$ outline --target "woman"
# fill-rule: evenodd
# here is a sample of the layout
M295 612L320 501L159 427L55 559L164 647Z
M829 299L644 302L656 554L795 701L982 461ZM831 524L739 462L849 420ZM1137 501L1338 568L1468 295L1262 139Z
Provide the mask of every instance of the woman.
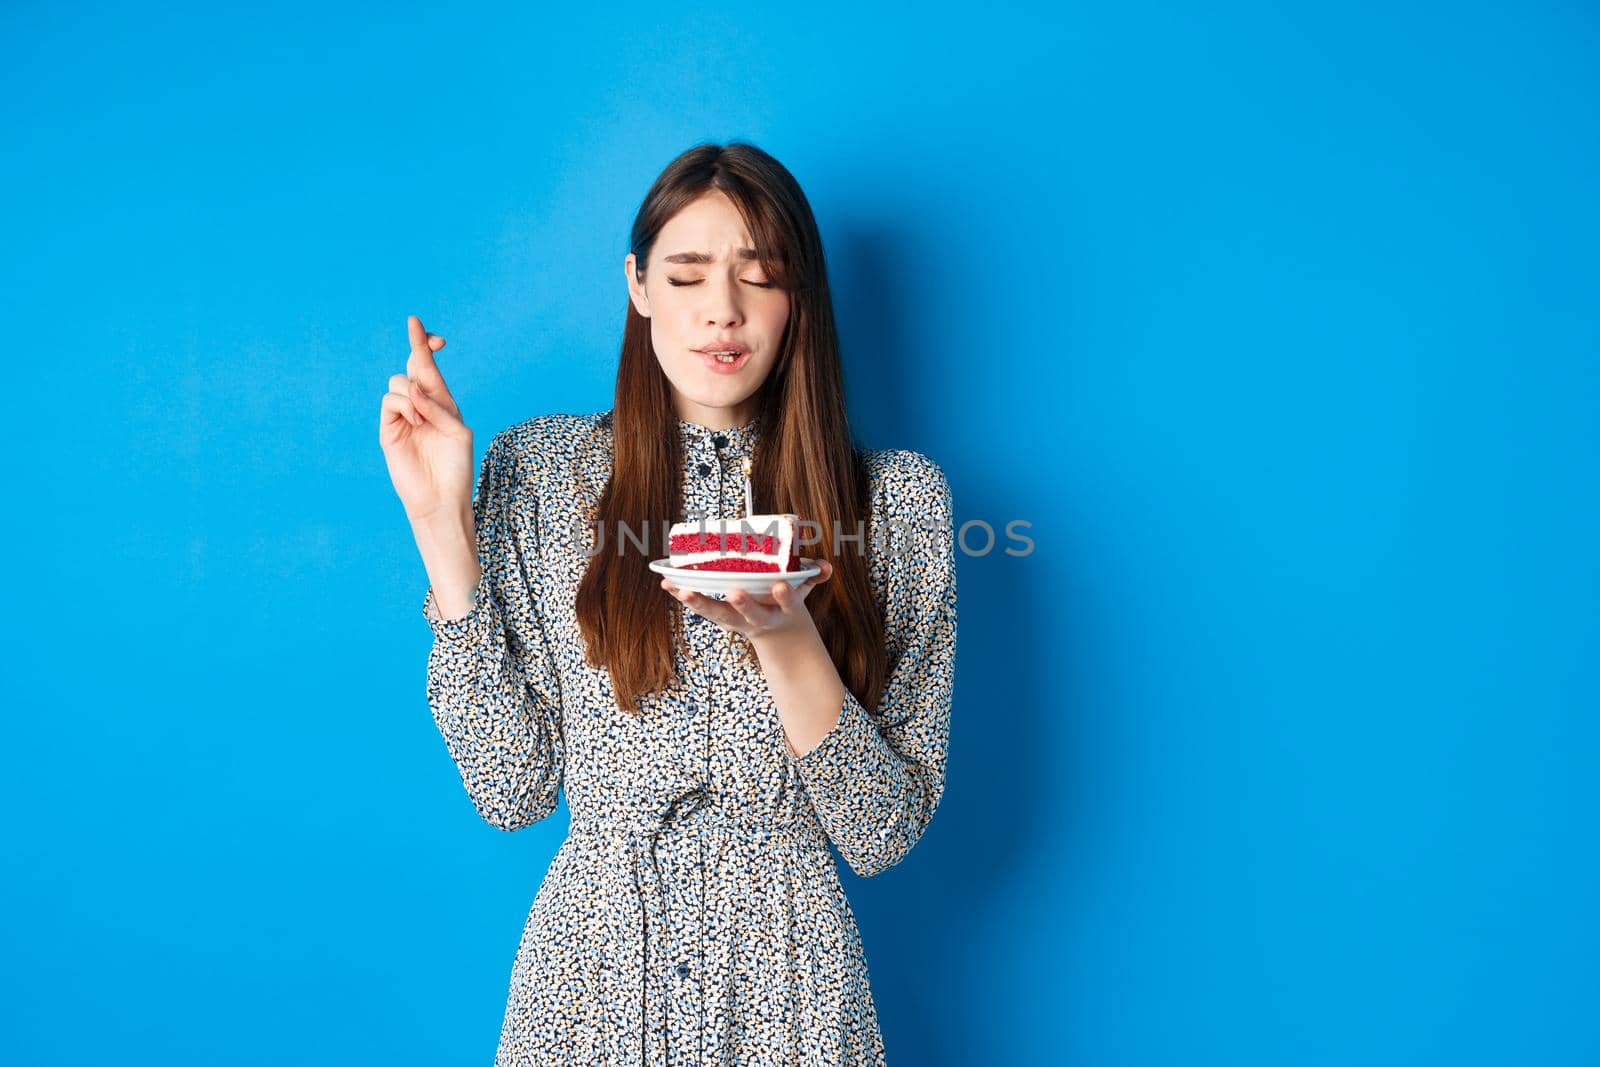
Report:
M808 202L788 170L757 147L698 145L670 164L648 192L632 228L626 320L613 408L589 415L539 415L491 439L472 495L472 436L433 359L446 342L410 317L411 358L382 401L381 442L431 580L422 607L435 636L427 667L427 700L473 805L493 825L512 831L549 816L564 788L572 823L535 896L516 956L496 1064L883 1064L885 1055L857 927L828 844L864 877L896 864L922 835L943 794L955 637L955 583L950 490L940 466L914 450L856 450L851 441L821 243ZM775 579L768 595L731 594L721 601L673 587L649 570L665 522L744 515L743 459L750 458L755 512L823 516L814 552L821 573L793 588ZM706 352L731 348L743 353L727 364Z

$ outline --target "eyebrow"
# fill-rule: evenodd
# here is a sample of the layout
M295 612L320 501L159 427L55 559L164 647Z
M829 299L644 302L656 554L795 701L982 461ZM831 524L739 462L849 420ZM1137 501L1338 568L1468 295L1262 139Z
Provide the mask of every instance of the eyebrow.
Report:
M709 253L701 252L682 252L668 255L663 257L663 261L669 263L692 264L708 264L714 262L714 258ZM753 260L757 258L757 253L754 249L746 248L740 248L735 250L737 258L744 260Z

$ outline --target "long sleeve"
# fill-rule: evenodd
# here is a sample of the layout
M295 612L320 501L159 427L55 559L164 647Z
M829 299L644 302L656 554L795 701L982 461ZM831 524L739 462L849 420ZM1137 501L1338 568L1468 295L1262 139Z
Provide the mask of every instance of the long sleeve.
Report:
M435 720L474 807L488 823L510 832L547 817L555 809L563 766L560 683L541 618L536 489L532 477L519 470L509 432L501 432L490 443L482 462L473 507L479 559L483 575L476 604L466 616L451 621L439 618L431 585L424 597L423 613L435 635L427 664L427 698Z
M867 878L897 864L920 838L938 806L944 789L956 637L956 585L952 498L943 469L920 453L900 449L892 468L883 475L882 501L874 526L887 520L903 531L881 542L882 534L874 532L874 551L886 552L886 642L892 666L878 711L870 714L848 686L838 722L816 747L797 759L802 779L820 820L852 870Z

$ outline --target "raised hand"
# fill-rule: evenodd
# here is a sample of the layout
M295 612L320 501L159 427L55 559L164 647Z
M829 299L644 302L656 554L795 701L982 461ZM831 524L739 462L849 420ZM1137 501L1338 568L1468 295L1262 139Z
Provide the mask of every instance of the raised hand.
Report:
M407 320L410 350L405 373L391 376L381 406L379 439L393 484L413 525L470 518L474 478L472 430L466 426L433 356L446 345L445 338L427 333L418 317L412 314Z

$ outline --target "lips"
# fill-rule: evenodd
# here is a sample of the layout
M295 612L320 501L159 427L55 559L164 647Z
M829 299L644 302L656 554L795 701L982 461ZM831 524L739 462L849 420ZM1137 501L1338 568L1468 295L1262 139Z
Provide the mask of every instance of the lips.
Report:
M702 357L702 361L707 368L714 373L727 374L737 372L748 363L750 356L749 350L740 350L737 358L730 362L723 363L713 353L715 349L704 350L696 350Z
M711 342L692 350L705 354L717 352L737 352L746 355L749 351L749 347L742 342L732 340Z

